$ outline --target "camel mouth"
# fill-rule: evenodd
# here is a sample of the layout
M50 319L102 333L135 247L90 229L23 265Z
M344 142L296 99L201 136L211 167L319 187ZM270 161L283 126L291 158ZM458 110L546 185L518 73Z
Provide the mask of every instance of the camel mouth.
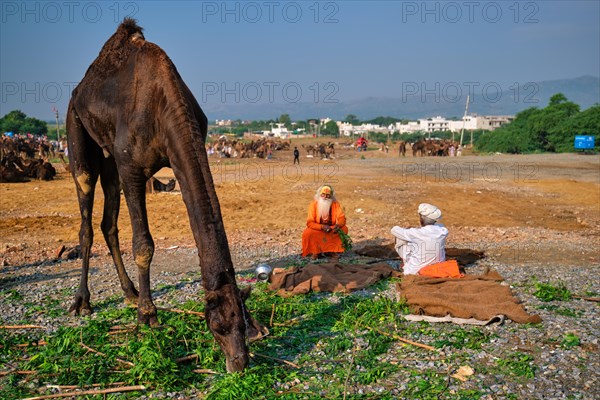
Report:
M228 373L240 372L244 370L248 366L249 360L248 354L242 354L238 354L232 357L228 357L226 360L226 369Z

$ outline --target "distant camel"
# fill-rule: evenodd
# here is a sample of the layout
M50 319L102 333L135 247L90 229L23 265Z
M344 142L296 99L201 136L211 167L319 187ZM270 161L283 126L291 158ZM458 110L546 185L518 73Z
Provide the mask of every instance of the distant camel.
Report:
M404 141L400 141L399 144L399 156L405 157L406 153L406 142Z
M162 183L161 181L153 177L151 177L146 183L146 193L165 192L169 192L173 191L176 185L176 179L169 179L167 184Z
M157 311L150 294L150 266L154 251L154 243L149 231L145 188L147 180L163 167L171 167L179 184L198 251L206 302L205 313L207 324L226 357L226 367L229 372L242 371L249 363L249 353L246 338L255 334L255 321L250 317L237 285L223 221L209 166L205 145L207 130L207 118L165 52L156 45L145 40L142 30L133 19L126 18L106 43L78 86L73 90L67 113L67 130L71 173L75 181L81 214L80 241L83 261L80 285L69 311L75 314L88 314L92 312L88 287L89 257L93 239L92 215L95 187L99 176L105 199L101 228L113 258L122 288L128 301L138 304L138 322L158 326ZM139 277L139 296L123 265L117 231L121 186L125 196L133 230L133 254Z

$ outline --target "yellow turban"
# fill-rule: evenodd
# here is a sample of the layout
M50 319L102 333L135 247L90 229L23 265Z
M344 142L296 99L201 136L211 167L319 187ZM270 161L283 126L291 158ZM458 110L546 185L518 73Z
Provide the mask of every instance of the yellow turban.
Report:
M331 187L327 186L323 186L320 191L320 194L332 194L332 191Z

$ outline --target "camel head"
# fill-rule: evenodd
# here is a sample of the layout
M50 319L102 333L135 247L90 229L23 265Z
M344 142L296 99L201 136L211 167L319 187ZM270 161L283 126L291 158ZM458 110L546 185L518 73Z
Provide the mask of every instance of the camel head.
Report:
M250 323L250 317L246 309L241 293L235 284L227 284L216 290L206 292L205 299L206 303L205 315L208 326L210 330L220 346L226 358L226 367L228 372L236 372L241 371L249 364L249 357L248 348L246 344L247 328Z

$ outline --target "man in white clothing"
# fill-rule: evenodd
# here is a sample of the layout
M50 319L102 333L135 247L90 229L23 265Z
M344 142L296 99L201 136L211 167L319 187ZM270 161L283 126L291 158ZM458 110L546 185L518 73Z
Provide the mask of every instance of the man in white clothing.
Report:
M402 228L398 226L394 226L391 230L392 235L396 238L395 248L403 261L404 275L417 274L423 267L440 262L445 261L445 246L448 229L438 222L442 216L441 210L434 205L423 203L418 206L421 228Z

